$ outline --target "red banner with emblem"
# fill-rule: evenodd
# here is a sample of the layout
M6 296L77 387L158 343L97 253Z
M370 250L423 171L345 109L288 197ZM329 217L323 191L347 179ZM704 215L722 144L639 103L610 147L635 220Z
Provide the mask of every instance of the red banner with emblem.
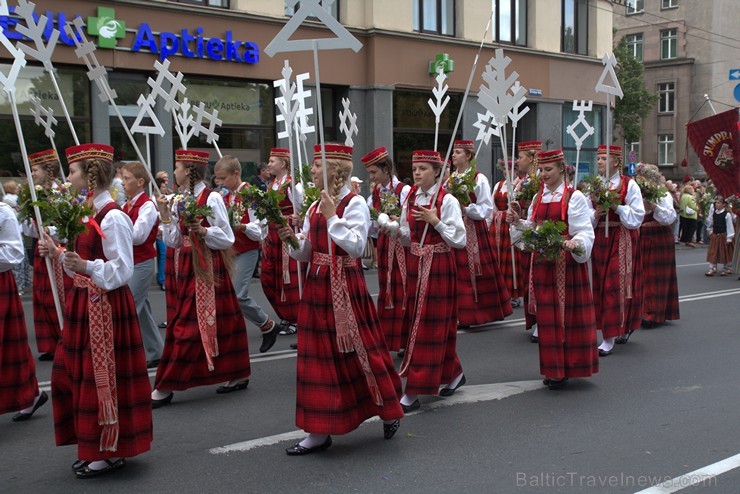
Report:
M703 167L713 182L718 192L725 197L740 194L740 136L738 120L738 109L734 109L703 119L687 124L687 130L688 138L698 156Z

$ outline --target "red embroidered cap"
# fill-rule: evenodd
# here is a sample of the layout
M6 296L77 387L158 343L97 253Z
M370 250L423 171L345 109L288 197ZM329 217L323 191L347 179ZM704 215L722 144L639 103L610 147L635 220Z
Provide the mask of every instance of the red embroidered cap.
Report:
M375 165L389 157L386 147L381 147L374 150L362 157L361 160L366 168Z
M542 151L542 145L541 141L531 141L527 142L520 142L518 145L518 151L521 152L533 151L538 152Z
M353 147L337 144L325 144L324 147L326 159L352 160ZM314 145L314 161L321 159L321 145L319 144Z
M537 163L540 165L549 163L553 163L564 162L564 155L562 149L554 149L556 150L542 151L538 152L538 156Z
M474 142L471 140L455 140L453 144L453 149L462 149L474 151Z
M113 162L113 156L114 148L109 145L93 143L87 143L68 147L65 151L68 163L69 164L90 159L98 159L110 162Z
M430 150L414 150L412 156L412 163L429 163L441 165L442 163L442 159L440 153L436 151Z
M41 151L28 155L29 164L31 167L40 165L44 165L48 163L55 163L59 162L59 158L56 150L52 149Z
M610 155L619 158L623 156L622 148L618 146L608 146L608 151ZM598 147L597 154L607 154L607 145L599 145Z
M177 149L175 155L175 162L190 163L200 164L203 165L208 164L209 160L210 153L205 151L189 150L181 149Z
M276 157L290 160L290 152L288 149L280 148L272 148L270 152L270 156L272 157Z

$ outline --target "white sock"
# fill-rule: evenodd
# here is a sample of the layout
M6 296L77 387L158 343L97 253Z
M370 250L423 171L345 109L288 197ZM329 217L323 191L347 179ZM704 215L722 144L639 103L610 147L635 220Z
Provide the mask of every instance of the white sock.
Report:
M93 461L89 463L88 467L92 470L102 470L108 467L109 463L107 462L114 463L120 459L121 458L109 458L108 461L103 460L99 461Z
M249 377L245 377L247 378L241 378L236 380L232 380L227 383L226 386L231 387L249 380Z
M41 396L41 395L40 391L39 393L34 399L33 404L29 407L19 411L21 412L19 413L25 414L29 414L33 412L33 409L39 400Z
M393 419L395 420L383 420L383 424L388 425L389 425L395 422L397 420Z
M302 446L306 448L313 448L319 446L323 444L327 441L328 435L322 434L318 434L310 433L308 437L307 437L299 443L301 447Z
M163 391L156 389L151 393L151 398L154 400L161 400L166 398L173 392L169 391Z
M413 404L417 399L417 395L404 394L400 400L402 405L404 405L408 406Z
M449 385L445 386L449 388L454 388L458 385L462 378L464 374L461 371L460 375L458 375Z
M605 351L611 351L613 348L615 343L616 337L613 337L609 338L604 338L602 342L599 346L598 348Z
M533 332L532 336L537 337L538 337L538 328L537 324L534 324L533 327Z

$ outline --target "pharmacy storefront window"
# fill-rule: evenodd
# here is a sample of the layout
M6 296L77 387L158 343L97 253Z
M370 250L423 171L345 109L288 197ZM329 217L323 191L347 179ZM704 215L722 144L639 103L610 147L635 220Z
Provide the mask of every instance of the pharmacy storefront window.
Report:
M109 75L109 85L116 93L116 104L128 127L130 129L134 123L140 110L137 102L141 95L147 96L150 91L147 81L147 76L142 74L114 72ZM113 106L109 105L110 129L110 143L115 149L114 160L138 161L138 156L129 139L126 131L121 124ZM146 136L136 132L133 136L142 155L146 160ZM156 139L150 137L150 152L153 157ZM154 125L150 118L142 119L142 125L149 126ZM157 168L150 163L152 170Z
M56 133L55 142L60 153L63 154L65 148L75 144L63 112L60 100L55 90L50 77L41 67L28 66L22 69L16 84L16 98L28 154L53 147L50 141L45 135L43 127L35 125L31 110L33 106L30 99L35 96L41 100L42 106L52 109L58 123L54 129ZM76 133L81 142L90 141L90 103L89 82L83 70L57 68L57 79L64 101L72 118ZM0 91L0 177L24 176L25 172L9 99L4 91ZM6 64L0 64L0 71L7 74L11 67Z

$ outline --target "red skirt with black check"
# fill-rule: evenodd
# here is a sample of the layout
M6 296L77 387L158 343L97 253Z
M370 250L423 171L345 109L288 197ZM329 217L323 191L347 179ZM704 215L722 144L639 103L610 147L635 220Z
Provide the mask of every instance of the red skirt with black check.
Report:
M98 395L95 380L89 334L88 293L86 288L73 287L66 293L65 328L54 360L51 383L54 417L55 439L58 446L78 444L77 459L95 461L115 457L131 457L148 451L153 437L151 398L151 387L146 366L146 359L133 298L128 286L124 286L106 293L112 309L119 429L117 451L99 451L102 428L98 423Z
M501 320L513 313L509 294L492 246L485 220L472 220L477 234L480 255L481 274L475 277L477 296L477 301L475 300L467 252L466 248L453 250L457 266L457 288L458 320L460 325L464 326L484 324Z
M38 386L33 357L29 348L23 308L11 270L0 273L0 414L15 412L31 406L38 391Z
M378 315L387 346L389 351L398 351L406 347L406 342L409 334L404 330L404 324L408 311L404 308L406 303L404 299L403 279L398 259L395 255L391 275L391 301L387 295L388 255L389 239L385 233L378 234L377 249L379 290L377 308ZM410 255L408 247L403 247L407 260ZM408 294L409 287L407 278L406 294Z
M668 320L679 320L679 305L674 237L672 226L657 225L653 226L645 226L644 222L640 232L640 246L643 270L643 297L642 318L653 323L662 323Z
M154 387L161 390L176 391L249 377L251 373L246 325L230 277L227 272L220 252L211 250L214 274L218 282L215 289L217 335L219 355L213 359L215 370L209 371L198 324L196 308L196 283L192 265L192 248L183 246L179 255L179 273L174 268L174 249L168 249L167 284L168 322L163 353L157 371ZM174 308L170 305L174 300Z
M40 256L37 244L33 264L33 290L32 294L33 306L34 329L38 353L55 353L58 341L61 336L61 331L55 305L49 276L44 257ZM65 291L71 287L71 277L64 276Z
M290 283L284 283L282 253L282 243L278 236L277 229L274 225L270 224L268 230L268 234L265 240L261 265L261 283L265 296L270 303L279 318L294 324L297 323L299 310L300 299L297 264L295 259L289 258L288 267L290 274ZM306 265L302 265L305 274Z
M516 248L514 250L514 264L512 264L512 253L510 231L510 226L505 220L506 211L498 210L494 212L494 220L491 225L490 233L491 247L495 250L495 254L501 274L505 282L508 292L512 298L516 298L523 297L526 292L526 284L525 271L522 262L522 251ZM514 286L514 275L516 267L516 289ZM501 220L497 220L497 216L501 216ZM498 229L495 227L500 223Z

